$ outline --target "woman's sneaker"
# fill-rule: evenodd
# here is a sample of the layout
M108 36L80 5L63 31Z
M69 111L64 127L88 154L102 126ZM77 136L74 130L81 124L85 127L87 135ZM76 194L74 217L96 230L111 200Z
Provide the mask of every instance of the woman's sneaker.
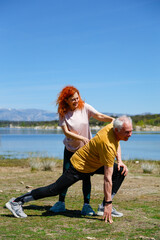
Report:
M50 209L50 211L56 213L65 212L66 211L65 207L65 203L63 202L59 201L55 203Z
M25 218L28 216L23 212L22 203L20 202L14 202L14 201L13 197L11 200L10 198L10 201L5 204L6 208L7 208L12 212L15 217L20 218Z
M82 215L87 216L85 215L91 216L95 216L96 215L94 211L90 205L88 204L84 204L81 212Z
M123 215L123 213L118 212L113 206L112 208L112 212L111 213L112 217L122 217ZM103 216L104 212L104 207L101 203L98 207L98 210L97 215L99 216Z

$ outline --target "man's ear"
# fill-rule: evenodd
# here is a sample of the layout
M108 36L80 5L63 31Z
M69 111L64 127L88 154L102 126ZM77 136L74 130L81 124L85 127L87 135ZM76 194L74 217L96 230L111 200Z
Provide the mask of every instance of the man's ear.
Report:
M115 130L114 130L116 134L119 132L117 127L116 129L115 127Z

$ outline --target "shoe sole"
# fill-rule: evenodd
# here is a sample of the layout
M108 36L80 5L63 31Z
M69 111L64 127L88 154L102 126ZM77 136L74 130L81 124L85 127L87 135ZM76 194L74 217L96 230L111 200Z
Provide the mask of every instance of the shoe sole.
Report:
M8 201L5 205L7 209L11 211L16 218L20 218L21 217L17 215L13 210L10 203Z
M119 218L124 216L122 215L117 215L111 214L112 217L119 217Z
M97 216L103 216L104 213L102 212L97 212Z

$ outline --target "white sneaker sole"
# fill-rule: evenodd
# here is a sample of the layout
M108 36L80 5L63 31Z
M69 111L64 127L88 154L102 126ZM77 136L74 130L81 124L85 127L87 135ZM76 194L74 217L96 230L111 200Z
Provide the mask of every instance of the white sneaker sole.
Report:
M98 211L97 214L97 216L103 216L104 213L100 211ZM117 215L111 214L112 217L123 217L123 213L122 215Z
M123 217L123 213L122 215L117 215L111 214L112 217Z
M100 211L98 211L97 214L97 216L103 216L104 212Z
M7 208L12 212L15 217L20 218L20 216L18 216L15 212L15 210L14 212L11 206L10 202L8 202L5 204L6 208Z

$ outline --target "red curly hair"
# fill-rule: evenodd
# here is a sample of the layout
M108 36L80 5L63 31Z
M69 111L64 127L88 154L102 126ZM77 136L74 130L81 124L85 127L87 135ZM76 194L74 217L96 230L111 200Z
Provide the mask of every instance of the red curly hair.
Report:
M70 112L70 108L66 101L67 99L75 94L76 91L79 96L79 98L78 109L82 109L84 105L84 101L82 100L78 89L73 86L66 86L66 88L65 86L59 94L56 102L56 103L58 106L58 112L61 117L63 117L69 110Z

